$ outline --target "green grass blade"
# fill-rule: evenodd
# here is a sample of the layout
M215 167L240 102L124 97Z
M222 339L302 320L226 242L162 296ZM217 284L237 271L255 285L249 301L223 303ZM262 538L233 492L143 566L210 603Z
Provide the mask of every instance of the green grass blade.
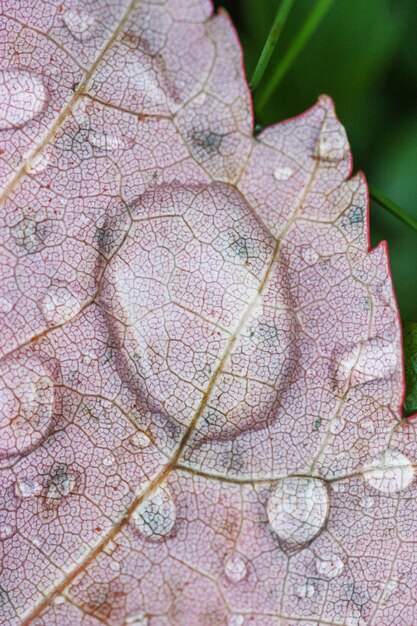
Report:
M261 111L265 106L272 95L293 63L300 53L312 35L327 12L334 0L317 0L316 4L306 19L301 28L288 49L278 64L270 80L263 91L259 93L258 97L255 96L255 110Z
M369 186L369 190L370 198L377 202L380 206L384 208L398 219L405 223L417 232L417 221L411 217L402 209L398 205L371 186Z
M270 31L251 79L250 84L252 91L256 89L261 81L274 49L281 34L294 0L283 0L277 11L276 16Z

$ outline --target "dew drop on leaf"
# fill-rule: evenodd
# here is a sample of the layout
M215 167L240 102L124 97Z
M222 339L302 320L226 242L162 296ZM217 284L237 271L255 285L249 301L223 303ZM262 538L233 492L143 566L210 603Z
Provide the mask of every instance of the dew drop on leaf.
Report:
M309 247L310 248L305 248L302 253L302 257L306 264L310 266L311 266L315 264L319 260L319 256L315 250L313 248Z
M84 12L72 10L67 10L63 15L63 21L68 29L75 38L81 41L86 41L92 33L93 27L95 23L95 19L90 15Z
M166 488L159 488L154 492L140 504L133 514L133 523L142 535L148 538L156 538L163 537L169 534L175 525L176 517L176 509L172 497Z
M13 358L4 359L0 366L0 458L7 458L11 456L23 454L38 446L45 438L51 428L54 398L54 390L52 381L37 357L31 356L25 361L20 362Z
M19 477L15 483L15 495L23 499L35 497L41 493L42 489L41 485L36 481L32 479L23 477Z
M5 523L0 523L0 539L4 540L8 538L12 535L14 531L14 527L12 525Z
M4 313L5 314L9 313L12 309L13 307L13 303L9 300L7 298L1 297L0 300L0 312Z
M244 560L241 556L237 554L233 554L226 560L224 569L226 577L233 583L237 583L243 580L247 573L247 568L246 564Z
M44 108L47 102L47 91L40 78L34 74L27 71L13 70L0 71L0 130L22 127L38 115Z
M47 322L52 325L61 324L67 322L79 312L81 307L81 303L67 287L51 285L40 304L41 309Z
M277 167L274 171L274 178L278 181L284 181L290 178L294 171L290 168L285 166L283 167Z
M301 599L307 598L311 598L314 594L315 593L315 589L314 585L311 581L307 581L299 587L296 593L297 597Z
M130 437L130 441L135 447L140 448L144 448L148 447L151 443L151 441L149 437L143 432L139 431Z
M319 575L323 577L328 579L332 579L340 575L344 568L344 564L342 560L336 555L328 554L319 557L316 561L316 568Z
M227 622L227 626L243 626L243 625L245 621L245 617L242 615L233 615L231 616L230 616Z
M406 489L412 482L414 478L414 469L410 461L401 453L394 449L388 449L373 459L364 469L364 476L369 485L375 489L384 493L394 493Z
M398 355L394 345L390 342L377 337L373 337L366 340L350 346L339 357L339 361L336 373L336 381L344 387L348 384L354 386L367 383L376 380L388 378L396 371Z
M289 477L279 480L269 499L267 507L268 518L272 529L287 548L295 548L300 547L312 540L320 533L326 521L329 510L329 500L328 491L324 482L320 479L308 477Z

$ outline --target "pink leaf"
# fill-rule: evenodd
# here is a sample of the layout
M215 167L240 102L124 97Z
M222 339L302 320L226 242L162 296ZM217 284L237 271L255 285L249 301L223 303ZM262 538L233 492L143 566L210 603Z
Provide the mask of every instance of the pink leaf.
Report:
M366 183L362 175L351 176L351 157L346 137L327 96L304 114L254 135L251 104L236 34L224 12L213 16L210 1L198 0L69 2L61 5L43 0L7 0L3 3L0 90L2 204L1 291L1 454L2 624L48 626L313 626L412 626L415 622L417 563L413 543L417 525L415 424L401 418L403 380L399 322L384 243L369 251Z

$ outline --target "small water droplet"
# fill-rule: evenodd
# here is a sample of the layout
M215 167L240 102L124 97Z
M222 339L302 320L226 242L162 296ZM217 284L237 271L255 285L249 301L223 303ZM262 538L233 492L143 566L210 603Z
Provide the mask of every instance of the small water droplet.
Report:
M54 387L52 381L39 360L35 355L31 355L24 361L19 361L11 356L2 361L0 365L0 458L8 458L26 453L40 444L46 437L52 425L52 416L54 400Z
M9 313L12 309L13 308L13 304L10 300L6 299L8 298L0 297L0 312L4 313L5 314Z
M325 577L323 578L332 579L340 575L344 568L344 564L342 560L336 555L330 554L326 554L316 559L316 568L319 575Z
M64 596L60 595L56 596L55 596L53 600L54 604L58 605L63 604L67 601L66 600Z
M4 540L8 538L13 535L14 531L14 527L12 525L5 523L0 523L0 538Z
M388 580L385 586L382 597L382 601L384 604L388 602L392 595L397 592L399 585L397 580L395 579L392 579Z
M109 565L109 567L112 571L117 572L121 571L120 570L120 563L119 563L116 561L111 561Z
M18 478L15 483L15 493L18 497L25 498L31 498L36 496L40 494L42 490L41 485L36 481L32 479L24 477L25 478Z
M81 303L71 291L66 287L52 285L47 291L40 305L44 316L47 322L52 325L62 324L72 319L81 309Z
M373 498L369 496L366 496L362 498L361 503L363 508L369 509L373 507L374 505L374 500Z
M369 419L362 419L358 424L358 429L360 436L365 437L372 435L375 431L375 427L373 422Z
M194 101L196 105L201 105L205 102L207 97L205 93L201 93L197 95Z
M47 502L49 506L57 506L62 499L70 495L73 491L76 485L76 479L72 474L68 472L68 466L64 463L55 463L50 470L49 481L49 485L47 493Z
M310 598L314 595L315 591L315 589L314 584L310 581L308 580L304 583L298 588L296 593L297 597L301 599Z
M149 622L148 616L147 616L145 612L141 611L139 611L132 614L127 618L126 623L127 626L148 626Z
M27 166L28 173L39 173L43 171L48 167L50 158L48 152L45 152L38 154L32 158L30 162ZM24 161L30 157L30 152L26 152L23 156Z
M324 482L318 478L304 477L287 477L278 481L268 501L267 510L268 518L272 529L287 548L292 549L300 547L314 539L321 531L326 521L329 510L329 498L328 491Z
M292 176L293 172L293 171L290 167L284 166L279 166L275 168L274 173L274 178L278 181L283 181L287 180Z
M346 488L345 484L342 482L335 482L333 483L332 484L332 488L334 492L341 493L345 492Z
M140 448L144 448L148 447L151 443L151 440L148 435L147 435L143 432L139 431L130 437L130 440L132 444L136 447Z
M343 431L345 426L344 421L343 419L339 418L333 418L330 424L330 432L333 434L339 434Z
M95 23L95 18L87 14L87 13L75 10L67 10L63 15L63 21L68 29L74 37L81 41L85 41L91 36Z
M115 464L115 460L113 456L108 456L104 458L102 462L105 467L109 467L114 465Z
M176 517L176 509L172 497L166 488L159 488L140 504L133 514L133 522L142 535L148 538L156 538L163 537L169 534L175 525Z
M228 619L227 626L243 626L243 625L245 621L245 617L242 615L231 615Z
M27 71L13 70L0 71L0 101L2 104L0 111L0 130L4 130L22 127L42 112L47 102L47 92L40 78L34 74Z
M350 346L339 355L338 359L338 366L336 372L336 380L342 388L346 387L348 384L353 387L362 384L377 380L388 378L396 371L398 360L398 356L396 346L391 342L378 338L374 337Z
M306 264L310 266L316 264L319 259L319 255L317 253L313 248L309 247L308 248L304 248L302 252L302 257Z
M410 461L401 453L394 449L387 449L382 453L375 457L364 469L364 474L365 478L371 487L384 493L394 493L406 489L413 482L414 476L414 470Z
M247 573L247 566L245 561L239 554L233 554L226 560L224 569L226 577L232 582L235 583L241 582L245 577Z
M97 356L95 353L91 352L92 353L87 353L83 354L81 358L82 362L86 365L90 365L94 360L97 360Z
M123 147L124 145L123 139L117 135L103 132L97 132L91 131L88 136L89 142L94 146L101 150L106 151L112 151Z

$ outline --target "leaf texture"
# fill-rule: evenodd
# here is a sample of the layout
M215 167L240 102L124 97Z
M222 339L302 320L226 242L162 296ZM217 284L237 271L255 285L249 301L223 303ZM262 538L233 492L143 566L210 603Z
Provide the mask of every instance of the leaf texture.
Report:
M416 598L417 557L413 548L417 525L415 466L417 449L414 423L401 417L403 382L400 327L384 243L369 251L366 183L362 175L351 176L351 157L346 135L327 96L302 115L267 129L254 138L251 102L236 34L225 12L214 16L207 0L99 0L58 4L47 0L2 0L0 65L1 235L1 511L1 624L33 626L413 626L417 621Z

